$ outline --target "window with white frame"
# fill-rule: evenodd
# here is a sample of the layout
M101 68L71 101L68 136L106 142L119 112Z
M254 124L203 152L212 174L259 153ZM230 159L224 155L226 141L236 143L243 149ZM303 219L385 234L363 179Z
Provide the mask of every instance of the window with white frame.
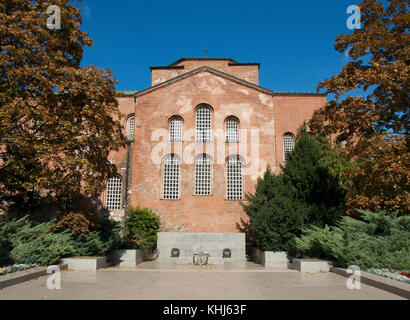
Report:
M205 155L200 155L195 161L195 195L211 195L211 159Z
M199 106L196 111L196 141L201 142L207 142L211 141L211 120L212 114L211 110L208 106L205 105Z
M170 124L170 141L173 142L178 142L182 141L182 119L178 117L175 117L171 119Z
M234 143L239 141L238 128L238 122L237 120L233 118L230 118L226 120L226 142Z
M106 208L109 210L120 210L122 206L122 180L120 176L117 175L112 177L108 180L107 186L106 197Z
M179 199L180 191L180 162L178 158L174 155L170 155L164 159L163 164L163 199Z
M133 116L128 119L128 135L129 137L133 137L134 136L135 120L134 116Z
M242 160L237 156L233 156L228 159L227 164L226 188L227 192L226 196L228 200L243 200L243 183L242 164Z
M286 162L289 152L291 152L294 148L295 144L294 137L291 133L286 133L283 138L284 155L284 159Z

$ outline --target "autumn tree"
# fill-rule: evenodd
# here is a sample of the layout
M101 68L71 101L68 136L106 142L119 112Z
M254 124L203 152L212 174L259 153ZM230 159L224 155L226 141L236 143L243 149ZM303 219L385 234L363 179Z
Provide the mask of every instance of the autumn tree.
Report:
M115 173L116 168L106 160L110 150L118 150L124 141L119 121L120 114L115 96L115 79L108 69L103 70L93 66L80 66L84 46L92 46L92 40L80 29L81 21L80 10L66 0L40 0L36 1L22 0L1 0L0 6L0 202L3 207L17 206L21 210L34 211L44 198L50 197L60 200L77 198L81 193L95 198L102 192L107 178ZM57 5L61 12L61 29L51 29L47 28L47 8L51 5Z
M352 60L342 68L339 74L320 83L317 90L324 89L327 94L333 94L334 98L325 106L315 112L309 124L313 131L323 130L328 134L334 134L336 142L344 142L343 156L355 160L358 170L350 172L354 185L348 196L348 214L354 214L356 208L377 211L383 210L398 211L402 214L408 214L410 200L408 179L410 166L408 133L409 129L409 94L410 75L409 71L410 51L410 37L408 31L410 21L409 0L391 0L387 1L365 0L360 4L362 28L354 30L351 34L342 34L336 38L335 48L338 52L347 54Z

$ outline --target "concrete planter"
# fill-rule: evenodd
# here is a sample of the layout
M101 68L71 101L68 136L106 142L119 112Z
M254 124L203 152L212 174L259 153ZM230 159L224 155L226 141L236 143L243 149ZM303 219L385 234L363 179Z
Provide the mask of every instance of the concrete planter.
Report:
M410 299L410 284L386 278L367 272L361 271L360 274L360 282L394 294L398 295L407 299ZM332 267L330 271L345 277L351 277L352 273L347 272L347 270L342 268Z
M301 272L311 272L309 273L318 272L330 272L331 267L333 267L333 263L332 261L328 261L317 259L293 259L292 264L289 266L293 269L297 270Z
M0 289L1 289L14 285L18 284L35 279L42 276L48 275L47 271L47 267L36 267L29 269L25 270L7 274L0 276ZM62 265L56 265L58 266L60 270L66 270L68 265L64 264Z
M262 251L262 250L253 247L250 251L251 256L255 258L255 262L261 264L266 268L273 269L288 269L288 265L289 261L288 254L284 252Z
M139 262L143 261L145 256L145 252L144 250L136 249L121 249L113 251L108 258L110 262L121 267L135 267Z
M98 269L107 267L106 257L97 257L99 256L93 257L87 256L85 257L77 257L65 258L61 260L62 265L63 264L67 264L68 268L73 270L76 271L89 271L96 270Z

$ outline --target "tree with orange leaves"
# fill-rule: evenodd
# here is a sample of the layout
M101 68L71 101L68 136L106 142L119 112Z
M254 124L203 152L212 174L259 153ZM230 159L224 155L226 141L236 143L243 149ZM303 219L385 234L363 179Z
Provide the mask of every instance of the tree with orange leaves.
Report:
M109 70L104 70L91 66L80 66L84 46L91 46L92 42L87 33L80 30L81 21L80 10L66 0L40 0L36 1L22 0L1 0L0 6L0 204L7 208L13 205L27 212L35 210L38 206L40 200L51 197L58 200L71 199L83 194L96 198L104 188L106 179L116 173L116 168L106 159L110 150L118 150L125 142L118 119L120 115L115 97L115 79ZM47 8L52 5L59 7L61 14L60 28L51 29L47 28Z
M363 27L348 35L342 34L336 38L335 49L341 53L347 53L352 61L343 67L339 74L320 83L317 90L324 89L327 94L334 94L334 99L322 108L315 112L309 124L312 131L323 131L328 134L334 134L336 142L343 142L345 147L342 151L343 156L355 161L358 169L348 173L353 181L353 186L349 193L347 203L347 214L356 215L355 209L397 211L401 214L408 214L410 206L408 177L410 169L409 146L409 101L410 74L409 70L410 54L410 37L408 30L410 22L409 0L391 0L383 2L376 0L364 0L360 5ZM358 89L363 91L363 95L351 96L350 92Z

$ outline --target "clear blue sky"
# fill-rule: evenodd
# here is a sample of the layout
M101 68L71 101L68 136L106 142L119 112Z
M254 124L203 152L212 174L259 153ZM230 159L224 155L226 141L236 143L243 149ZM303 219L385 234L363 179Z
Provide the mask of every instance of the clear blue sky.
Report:
M131 1L85 0L74 4L82 8L83 23L82 30L87 31L94 42L92 47L85 49L83 64L109 68L118 80L117 90L141 90L150 86L151 77L149 66L167 65L182 57L203 57L207 46L209 57L230 57L239 62L260 62L260 85L274 91L301 92L314 92L319 81L338 73L348 59L334 50L334 42L337 34L353 32L346 27L347 6L362 2L349 0L324 0L264 1L256 0L216 1L212 0L202 1L191 0L177 1Z

